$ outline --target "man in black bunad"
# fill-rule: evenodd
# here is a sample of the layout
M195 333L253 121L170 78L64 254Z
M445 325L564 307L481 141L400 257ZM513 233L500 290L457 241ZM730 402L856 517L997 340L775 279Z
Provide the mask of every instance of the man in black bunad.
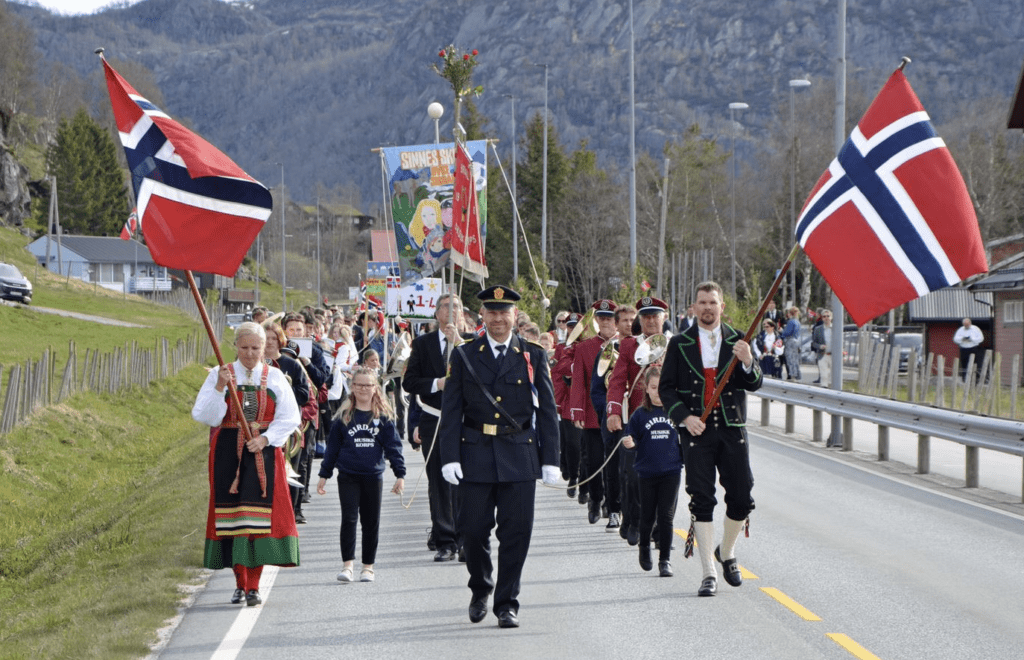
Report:
M477 295L482 302L486 334L454 349L443 396L439 437L443 477L460 488L462 502L459 523L470 576L468 584L472 593L469 609L470 622L477 623L486 617L488 596L494 591L493 610L502 628L518 627L520 579L532 536L536 479L543 477L544 483L557 484L560 477L557 417L546 353L542 347L522 340L512 333L520 294L505 286L493 286ZM497 582L493 579L489 537L496 522L499 545Z
M737 588L742 582L734 551L736 542L754 506L751 492L753 483L746 430L746 391L755 391L762 386L762 374L741 332L721 322L724 306L722 289L717 283L710 281L698 284L696 302L697 324L669 341L658 391L668 416L680 427L680 439L684 450L686 491L690 497L691 526L687 544L688 554L695 540L704 573L698 596L714 596L717 590L717 561L722 564L724 577L728 584ZM713 510L715 506L716 470L725 491L726 514L721 544L714 546ZM727 364L732 357L739 361L705 424L700 419L717 384L725 374Z

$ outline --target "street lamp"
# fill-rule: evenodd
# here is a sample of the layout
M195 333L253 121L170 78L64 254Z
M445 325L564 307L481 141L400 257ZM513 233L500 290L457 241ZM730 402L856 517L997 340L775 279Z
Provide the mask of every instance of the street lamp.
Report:
M796 225L795 194L795 176L797 163L796 156L795 99L795 93L798 88L802 88L810 86L811 82L805 79L795 79L789 81L790 93L790 121L793 153L792 154L792 164L790 181L791 197L791 236L795 237ZM790 272L791 296L792 304L796 306L796 271Z
M732 219L732 283L731 292L733 297L736 297L737 284L736 269L736 221L735 198L735 182L737 177L736 166L737 162L735 150L735 143L736 123L734 117L734 112L744 110L749 108L748 104L740 102L733 102L728 105L730 113L730 121L733 127L732 136L732 154L733 170L731 191Z
M281 214L282 236L282 297L283 299L282 312L287 312L286 283L286 250L285 217L285 196L284 173L284 167L283 163L279 162L274 164L280 165L281 175Z
M543 163L542 186L542 208L541 231L541 251L542 261L546 266L547 240L547 215L546 211L547 203L548 171L548 64L534 64L535 67L544 67L544 109L543 132Z
M428 105L427 110L428 115L433 119L435 127L435 144L439 144L439 121L444 113L444 107L440 103L435 101Z
M513 270L513 283L518 279L518 225L515 200L517 193L516 175L517 159L515 108L515 96L511 94L504 94L503 96L510 99L511 103L511 117L512 127L511 131L512 151L512 191L511 195L513 200L512 211L512 248Z
M318 307L323 301L321 282L321 249L320 218L320 207L319 205L320 199L318 195L317 199L316 228L317 244L316 259L317 275Z

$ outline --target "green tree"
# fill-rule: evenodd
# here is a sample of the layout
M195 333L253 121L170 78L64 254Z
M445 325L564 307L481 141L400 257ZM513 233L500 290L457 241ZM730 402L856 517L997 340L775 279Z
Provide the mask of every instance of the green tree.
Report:
M124 174L117 164L116 148L108 132L104 130L81 108L70 121L61 121L55 140L48 151L47 162L49 174L56 176L59 206L62 228L68 232L89 235L117 235L130 213Z
M0 0L0 111L7 113L16 114L23 110L26 103L31 97L35 62L37 58L33 33L22 20L8 11L6 0Z

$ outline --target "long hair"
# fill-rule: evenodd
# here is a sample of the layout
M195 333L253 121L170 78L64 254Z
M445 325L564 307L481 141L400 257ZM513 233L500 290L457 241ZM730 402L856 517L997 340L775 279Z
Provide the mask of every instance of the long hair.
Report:
M650 381L654 378L660 378L661 372L661 367L656 365L650 368L645 375L644 380L644 386L643 407L645 410L650 411L655 407L650 397L647 387Z
M361 375L370 377L374 387L371 402L370 410L372 418L393 417L393 411L382 390L377 375L373 369L363 367L359 367L353 370L351 378L352 388L335 415L335 419L340 418L346 425L350 422L354 413L356 404L354 384L355 378Z

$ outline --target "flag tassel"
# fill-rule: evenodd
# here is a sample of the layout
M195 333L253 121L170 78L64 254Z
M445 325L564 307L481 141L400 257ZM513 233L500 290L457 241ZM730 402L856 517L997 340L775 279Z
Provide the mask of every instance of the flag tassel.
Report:
M778 290L785 276L801 248L798 241L793 247L781 269L761 304L744 337L744 341L749 343L756 333L768 305ZM706 423L707 418L719 400L738 362L734 356L730 356L724 375L719 381L701 417L701 422Z
M225 365L215 333L191 270L185 270L186 277L191 291L195 300L205 327L218 363L221 368ZM229 405L233 406L239 420L245 420L241 404L235 384L233 379L228 381ZM255 454L256 463L261 485L262 496L266 498L266 479L262 452ZM245 438L246 443L250 442L253 438L249 424L241 423L239 427ZM238 491L238 475L232 484L229 492L236 495Z

